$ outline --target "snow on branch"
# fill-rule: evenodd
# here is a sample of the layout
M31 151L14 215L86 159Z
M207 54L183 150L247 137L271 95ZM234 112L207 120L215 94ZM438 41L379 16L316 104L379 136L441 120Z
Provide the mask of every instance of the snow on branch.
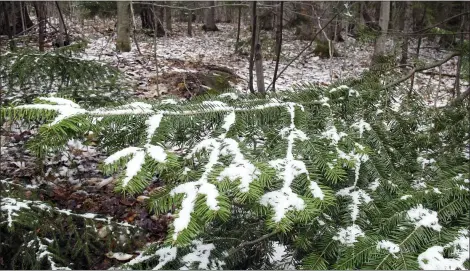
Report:
M284 217L287 211L294 210L302 210L306 207L304 201L289 187L297 176L304 174L310 183L309 188L314 197L323 200L325 195L316 182L311 180L305 164L294 156L295 140L303 141L308 139L304 132L298 129L294 123L296 106L303 111L302 105L290 102L280 102L278 99L249 101L237 101L237 106L233 106L221 101L213 100L191 105L180 104L176 101L160 103L165 109L160 108L159 104L152 104L141 102L135 102L113 108L102 108L87 110L74 103L64 99L52 99L48 98L44 99L57 104L54 105L31 105L31 107L40 106L36 109L50 109L59 112L59 116L52 122L56 124L72 115L81 114L94 118L105 118L110 116L129 115L142 115L146 120L146 132L145 143L140 146L129 146L116 152L105 159L104 164L108 166L116 164L123 159L128 159L125 166L125 175L120 184L124 188L130 186L139 174L146 162L146 156L159 163L165 163L167 159L167 154L164 148L153 144L152 139L157 132L165 116L188 116L206 113L223 113L225 117L219 126L224 131L217 137L204 139L195 145L190 151L186 159L195 159L195 155L204 150L208 151L208 162L203 166L204 171L198 180L182 183L172 189L169 195L184 194L179 212L174 222L174 232L173 239L176 240L180 232L188 227L195 207L196 198L200 195L204 195L206 199L206 204L211 211L219 211L218 198L219 192L216 186L209 181L209 176L214 170L216 166L222 165L220 157L231 157L229 165L224 167L214 181L240 181L238 188L242 193L248 193L250 185L253 181L259 178L261 171L243 155L238 142L232 138L227 138L227 134L236 121L238 112L251 112L273 108L286 108L290 117L290 125L280 131L281 136L287 140L286 157L268 162L283 181L283 186L280 190L267 193L260 198L260 203L266 206L271 205L275 212L274 220L278 222ZM224 95L232 100L239 97L234 95Z
M210 243L206 244L201 240L192 240L190 247L190 252L184 255L180 255L177 260L183 265L178 269L183 270L192 269L193 264L197 263L197 270L217 270L226 264L222 261L217 259L211 260L211 253L215 248L214 244ZM152 270L160 270L167 264L177 259L179 248L172 246L165 246L161 247L154 252L150 253L148 248L155 244L149 244L146 249L133 259L124 265L121 269L128 269L128 268L148 261L158 257L158 264Z
M433 246L429 248L418 256L418 261L419 265L422 270L466 270L464 264L470 257L470 250L469 246L470 242L468 229L461 229L458 235L455 240L449 243L444 246ZM453 252L450 256L452 258L444 258L444 248L454 248Z
M287 108L290 115L290 126L282 129L280 133L283 138L287 138L287 149L285 158L270 161L270 165L275 168L279 175L283 180L283 187L279 190L269 192L262 196L260 203L266 206L271 205L274 209L275 214L273 219L276 223L286 216L287 211L293 210L302 211L305 207L304 200L299 197L298 194L294 193L290 187L295 177L305 173L310 183L310 188L313 196L322 200L324 196L323 192L315 181L310 180L309 174L303 161L295 160L293 152L294 142L297 139L302 141L309 139L302 131L297 129L294 122L295 116L295 104L291 103L287 103Z
M20 200L14 198L8 197L4 197L0 199L0 210L7 213L7 221L0 222L1 223L7 223L10 228L15 221L14 217L18 217L22 209L28 210L32 207L37 208L44 211L51 212L55 212L66 215L71 216L75 216L93 220L110 224L113 218L111 217L105 217L107 218L100 217L96 214L89 213L81 214L73 213L72 211L55 207L52 207L40 201ZM119 226L135 228L135 226L127 223L128 222L114 222Z

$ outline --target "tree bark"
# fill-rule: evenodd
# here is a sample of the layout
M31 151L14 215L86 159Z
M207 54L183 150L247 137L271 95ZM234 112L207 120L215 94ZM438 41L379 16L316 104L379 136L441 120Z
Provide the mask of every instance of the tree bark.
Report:
M142 4L141 7L140 13L142 25L143 30L144 29L148 29L155 30L155 25L157 28L157 37L162 37L165 35L165 31L161 22L163 18L163 8L159 7L157 11L158 15L158 19L157 17L154 13L150 4ZM154 32L156 31L151 31Z
M238 9L238 16L237 31L237 35L235 47L235 53L239 52L238 51L239 43L240 34L241 22L241 6L239 6Z
M187 23L188 24L187 31L187 35L190 37L192 37L192 28L193 14L191 10L189 12L188 10Z
M251 44L250 57L249 62L250 60L249 67L249 88L251 93L255 93L255 92L253 84L253 75L254 61L254 57L256 41L256 24L257 26L256 10L257 2L253 0L252 5L252 26L251 24L252 31Z
M379 37L377 39L375 43L374 51L371 64L372 65L376 64L379 61L380 57L385 55L386 51L386 41L389 21L390 19L390 1L383 1L380 5L380 12L379 25L381 29L381 33Z
M173 32L172 31L172 12L171 8L167 7L164 9L165 15L165 22L167 31Z
M404 24L403 29L404 35L401 48L402 52L402 54L400 62L402 64L406 64L408 60L408 49L409 37L406 32L412 32L412 18L413 20L412 13L412 5L411 1L406 1L405 6Z
M29 16L26 5L24 5L24 2L16 1L4 1L1 9L0 10L0 35L8 35L9 31L12 36L19 34L24 31L33 26L33 23ZM9 23L7 23L7 16L9 20Z
M271 9L262 9L262 10L258 16L258 24L260 25L260 29L263 30L269 31L274 29L273 20L273 13ZM272 3L271 2L267 2L268 5L272 5Z
M130 1L117 1L117 31L116 50L124 52L128 52L131 50L130 37Z
M67 30L62 12L60 5L58 1L55 1L55 4L59 13L60 24L59 25L59 30L58 43L59 47L61 47L65 45L69 45L70 43L70 39Z
M284 3L282 0L280 3L279 11L279 15L277 16L278 20L276 31L276 52L275 50L276 56L276 61L275 65L274 74L272 85L272 91L275 91L275 83L277 79L277 75L280 58L281 49L282 41L282 37L283 17L283 9Z
M260 37L260 24L258 23L256 25L256 35L255 56L255 67L257 82L257 91L260 93L265 93L264 78L263 62L262 55ZM258 17L257 20L258 21Z
M12 21L9 17L9 12L4 12L4 19L6 23L6 33L8 37L9 41L10 49L13 51L15 48L15 43L13 39L13 33L12 35L13 30L11 26L12 25L11 21ZM2 9L6 11L6 10L10 9L10 5L13 3L7 2L2 2L2 6L1 4Z
M36 1L34 4L35 5L36 15L38 19L39 23L38 39L38 43L39 51L43 52L44 51L45 39L46 17L45 6L45 2L40 1Z
M205 11L205 22L203 28L203 30L208 31L217 31L219 30L216 25L215 22L215 1L208 1L208 6L210 6L210 8L209 9Z

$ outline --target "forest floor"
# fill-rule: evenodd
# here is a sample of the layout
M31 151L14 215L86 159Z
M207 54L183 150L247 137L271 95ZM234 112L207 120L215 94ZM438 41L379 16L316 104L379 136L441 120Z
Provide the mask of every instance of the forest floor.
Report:
M97 24L89 21L83 28L76 26L69 30L71 34L87 39L89 43L82 57L107 63L118 68L135 87L132 91L137 97L153 99L166 94L177 94L187 98L190 82L200 80L199 73L224 73L229 75L228 83L239 92L248 92L248 61L249 43L246 42L250 34L246 28L241 30L241 40L246 44L240 48L241 54L235 54L236 24L217 24L221 31L213 32L203 32L199 24L193 24L194 33L192 37L186 36L186 24L174 24L174 30L170 35L156 39L156 59L154 39L142 33L136 35L141 55L133 42L131 52L123 53L116 52L113 31L106 31L114 26L112 22ZM167 227L167 217L157 217L150 215L139 197L124 197L113 192L113 183L115 176L104 176L97 166L105 157L96 147L83 145L80 141L70 141L66 150L55 156L47 158L42 169L45 173L43 178L36 161L23 146L35 131L16 122L2 133L1 148L2 158L0 180L21 185L27 190L40 190L45 201L50 201L58 207L70 210L77 213L94 213L114 218L141 227L149 233L148 242L164 238ZM341 56L333 58L320 58L312 53L313 47L306 50L276 81L276 91L288 91L297 84L310 83L328 85L337 80L349 77L357 77L368 68L374 44L362 43L344 35L345 41L337 44L337 49ZM439 69L427 70L428 74L421 73L416 76L414 90L425 96L432 106L444 103L454 85L457 57L442 65L441 72L444 76L439 76ZM310 41L295 40L294 29L287 29L284 33L284 39L279 70L283 69ZM274 33L266 33L263 37L264 69L265 87L271 83L275 64L274 59ZM433 43L425 41L419 55L429 62L441 59L447 52L432 49ZM144 192L144 196L160 185L157 180ZM410 46L410 56L413 56L415 44ZM108 266L100 266L102 270Z
M119 68L136 87L136 94L140 97L155 97L169 93L175 94L181 92L181 86L185 85L185 79L211 65L226 68L237 76L229 84L239 92L248 92L249 62L249 38L251 34L247 29L242 28L240 36L241 43L240 54L234 54L237 28L235 24L218 24L219 32L204 32L199 25L195 24L192 38L186 35L186 24L177 24L173 26L173 33L156 40L156 59L154 39L144 34L137 34L136 38L141 54L133 41L131 52L121 53L116 52L114 38L104 29L111 29L112 25L102 25L103 31L96 32L97 26L84 27L80 35L91 41L83 57L103 61ZM369 68L371 56L374 48L372 43L362 42L343 34L344 41L334 45L341 56L330 58L321 58L313 54L314 45L310 47L281 74L276 82L276 91L289 91L297 84L310 83L328 85L335 81L352 77L358 77ZM415 77L414 91L421 94L432 104L436 101L438 104L445 103L454 84L458 57L454 57L439 68L430 69L423 73L418 73ZM310 41L297 40L293 29L285 29L283 36L283 41L279 67L279 72L306 47ZM275 65L274 48L275 44L274 31L265 31L262 35L264 79L266 88L272 83ZM419 57L427 63L442 59L448 52L436 49L436 43L424 39ZM409 47L409 58L416 56L416 41L412 41ZM394 45L395 40L389 39L389 48L398 47Z

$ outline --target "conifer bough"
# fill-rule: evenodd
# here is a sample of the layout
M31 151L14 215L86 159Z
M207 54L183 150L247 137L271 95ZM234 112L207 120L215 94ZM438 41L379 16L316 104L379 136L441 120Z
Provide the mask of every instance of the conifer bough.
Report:
M143 262L151 262L156 269L172 268L175 260L187 268L237 268L230 260L257 243L272 246L282 233L282 243L286 249L304 251L299 258L292 260L298 267L312 269L352 269L356 268L407 269L442 267L442 262L456 268L468 267L468 244L468 232L463 230L469 221L466 211L470 207L468 182L469 176L464 165L469 161L466 147L468 135L462 134L469 118L458 118L467 112L457 107L436 112L412 103L393 104L390 98L364 84L358 91L343 84L329 89L306 85L299 92L269 95L270 99L259 99L254 96L231 93L197 98L191 102L169 99L151 103L133 102L116 107L84 108L67 99L52 97L38 99L37 103L4 109L2 115L9 118L48 119L50 123L42 127L32 146L43 153L73 138L78 138L91 131L96 134L101 147L110 154L101 166L105 175L119 173L117 192L137 194L142 192L156 176L163 182L163 187L151 193L148 204L151 211L157 214L165 214L173 210L174 221L165 243L148 249L125 266L141 268ZM230 224L240 219L242 225L254 219L257 223L244 231L255 234L256 238L243 235L221 236ZM455 253L443 253L452 247ZM449 117L456 120L449 127Z

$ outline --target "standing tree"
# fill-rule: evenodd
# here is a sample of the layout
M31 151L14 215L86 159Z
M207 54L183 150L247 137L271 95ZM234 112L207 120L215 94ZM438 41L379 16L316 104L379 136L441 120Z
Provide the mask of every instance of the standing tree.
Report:
M385 55L386 49L386 40L388 28L390 17L390 1L382 1L380 7L380 13L379 24L381 32L375 43L374 52L372 58L371 66L379 62L380 62L380 58Z
M405 8L403 24L403 35L404 35L401 48L402 50L402 55L400 61L401 64L406 64L408 59L408 49L409 37L407 32L412 32L412 22L413 18L412 9L412 5L411 1L406 1L405 3L404 1Z
M241 6L239 6L238 9L238 15L237 30L237 34L235 48L235 53L239 52L238 51L240 37L241 21Z
M157 26L156 32L158 37L162 37L165 35L165 31L163 27L162 22L164 12L162 7L156 8L157 14L154 14L151 3L144 3L142 4L141 5L140 13L142 24L142 28L154 30L156 25L156 28ZM152 33L155 32L155 31L152 31Z
M252 32L251 41L251 45L249 63L249 88L251 93L255 93L255 92L253 84L253 75L254 61L254 57L256 41L256 29L257 21L256 14L257 16L256 9L257 2L253 1L252 4L252 23L251 28Z
M282 38L283 18L283 12L284 2L282 1L281 0L279 10L279 14L277 17L278 23L277 21L276 34L276 46L275 48L276 60L273 78L272 87L272 91L275 91L275 83L277 79L277 73L279 64L280 56L282 42Z
M128 52L131 50L130 37L130 1L117 1L117 31L116 50L124 52Z
M43 52L44 50L45 41L46 21L46 9L45 4L47 3L40 1L36 1L34 4L38 21L39 28L38 35L38 46L40 51Z
M255 53L254 52L255 63L255 67L257 82L257 88L258 92L263 93L265 93L264 76L261 46L260 37L260 24L258 23L257 22L256 26ZM257 20L255 21L258 21L258 17Z
M166 27L167 31L171 32L172 30L172 19L171 8L169 7L165 7L164 11L164 15ZM168 2L165 3L168 4Z
M219 30L216 25L215 22L215 1L208 1L209 9L205 11L205 22L203 26L203 30L208 31L217 31Z
M70 44L70 40L65 23L64 17L62 12L61 3L63 2L55 1L55 4L59 13L59 34L56 45L58 46L56 47L61 47L65 45L65 46Z
M16 35L21 33L33 26L33 22L30 18L27 6L24 1L4 1L1 9L0 10L0 35L8 35L8 32L10 29L11 35ZM7 23L7 18L9 19L10 23Z

